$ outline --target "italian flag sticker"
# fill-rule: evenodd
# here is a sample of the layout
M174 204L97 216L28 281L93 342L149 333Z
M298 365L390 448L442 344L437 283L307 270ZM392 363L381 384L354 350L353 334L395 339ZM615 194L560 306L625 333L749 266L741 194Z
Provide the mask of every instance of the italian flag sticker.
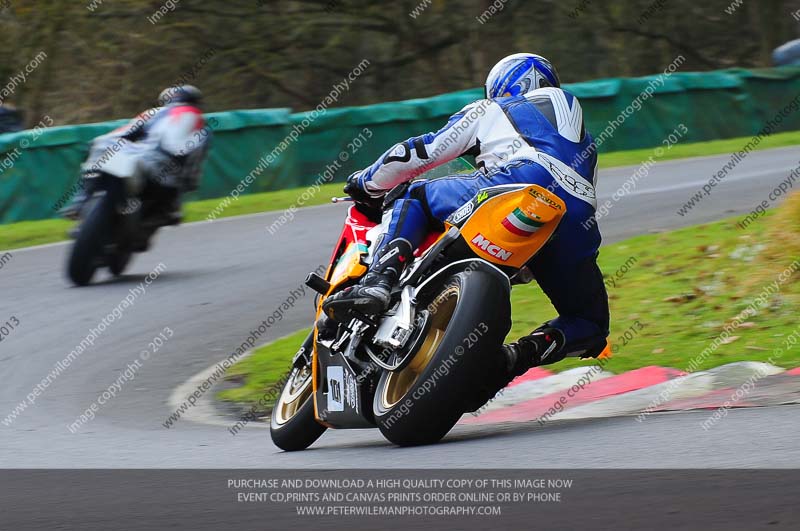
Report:
M529 236L538 230L544 223L535 220L524 213L520 208L517 208L502 221L502 225L511 232L519 236Z

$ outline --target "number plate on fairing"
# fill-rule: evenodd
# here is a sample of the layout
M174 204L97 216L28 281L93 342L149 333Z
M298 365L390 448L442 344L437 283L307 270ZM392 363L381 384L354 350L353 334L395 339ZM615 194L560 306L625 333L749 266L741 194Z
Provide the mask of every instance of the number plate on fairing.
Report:
M336 428L359 428L374 427L372 408L373 395L369 392L371 377L375 374L360 378L354 371L350 364L341 353L329 350L322 342L317 342L317 358L320 370L319 374L324 375L322 385L317 389L315 397L319 419Z

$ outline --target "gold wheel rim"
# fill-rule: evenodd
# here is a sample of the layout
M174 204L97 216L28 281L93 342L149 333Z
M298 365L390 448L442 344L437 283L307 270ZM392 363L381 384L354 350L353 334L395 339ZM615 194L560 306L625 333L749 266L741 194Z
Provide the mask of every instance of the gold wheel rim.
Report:
M278 425L282 425L289 421L312 395L312 389L311 382L312 370L308 367L298 368L294 367L278 401L273 409L273 415Z
M381 398L383 409L388 410L402 400L428 366L441 343L443 339L448 325L454 312L458 298L459 291L457 286L450 286L435 299L430 317L431 325L418 350L408 365L403 370L390 372L383 387Z

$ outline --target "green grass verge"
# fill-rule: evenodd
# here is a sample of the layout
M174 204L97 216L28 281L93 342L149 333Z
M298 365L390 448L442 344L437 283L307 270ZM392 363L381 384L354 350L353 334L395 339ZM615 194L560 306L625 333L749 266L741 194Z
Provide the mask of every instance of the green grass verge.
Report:
M607 280L612 318L611 341L617 351L605 367L609 370L618 373L650 365L658 365L685 369L723 332L723 327L748 306L756 296L795 260L800 259L800 194L796 194L777 210L769 213L743 231L731 219L665 233L641 236L601 248L600 263ZM703 369L742 360L767 361L787 336L800 329L797 311L800 300L800 274L798 270L763 307L732 333L727 344L720 345L696 367ZM292 356L307 334L306 330L261 348L231 369L243 385L219 393L219 399L253 404L270 385L283 375ZM515 287L512 296L514 322L509 338L523 336L556 313L534 283ZM800 345L783 353L776 364L786 367L800 366ZM594 362L571 359L547 367L559 371ZM630 329L630 341L620 338Z
M47 219L49 220L18 222L10 224L0 225L0 249L9 250L22 247L56 242L66 240L68 230L73 222L61 219ZM308 188L297 188L241 196L238 200L231 202L218 217L223 218L288 208L296 203L298 196ZM221 198L214 198L199 201L189 202L184 205L184 222L193 222L206 220L208 215L220 204ZM319 192L306 202L303 206L311 206L328 203L332 197L342 195L342 183L321 185Z
M603 168L640 164L651 156L656 160L661 161L734 152L740 150L750 137L688 144L677 144L668 149L660 156L656 157L652 148L601 154L599 165ZM10 249L65 240L67 231L72 222L55 219L0 225L0 249ZM307 188L296 188L241 196L238 200L231 202L219 216L221 218L261 212L285 209L295 204L298 196ZM186 203L185 208L185 222L202 221L220 204L221 198L217 198ZM789 146L800 144L800 131L777 134L764 138L755 149L765 149ZM304 206L310 206L328 203L333 196L341 195L342 183L331 183L323 186Z
M664 148L662 156L656 156L654 152L656 148L648 148L635 150L615 152L600 155L600 168L605 168L640 164L651 156L657 161L663 161L722 154L728 154L740 151L753 137L737 138L685 144L676 144L669 148ZM800 130L791 132L781 133L762 138L760 142L754 149L759 150L800 145Z
M227 380L241 381L241 386L223 390L219 392L219 397L227 401L242 403L256 403L273 384L278 381L286 374L290 361L310 332L310 328L301 330L257 349L253 354L229 368L225 375Z

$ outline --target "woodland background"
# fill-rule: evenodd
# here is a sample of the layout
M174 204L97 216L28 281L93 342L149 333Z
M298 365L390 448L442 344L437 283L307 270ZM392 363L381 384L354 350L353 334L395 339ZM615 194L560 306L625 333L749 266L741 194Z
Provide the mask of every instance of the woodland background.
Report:
M482 23L477 20L493 2L485 0L401 0L389 1L329 0L276 1L254 0L169 0L174 7L153 24L147 19L166 4L162 1L130 0L4 0L0 5L0 87L42 50L48 57L7 100L23 110L30 126L46 114L57 124L90 122L129 117L152 104L159 91L193 70L202 55L213 49L213 57L193 75L191 81L205 91L208 111L249 108L290 107L299 112L315 107L358 62L367 58L371 64L336 105L357 105L429 96L482 85L489 68L505 54L530 50L552 59L566 83L606 77L646 75L662 71L680 52L687 60L680 71L770 66L773 48L799 36L799 0L741 0L732 15L725 11L737 3L729 0L508 0L501 11Z

